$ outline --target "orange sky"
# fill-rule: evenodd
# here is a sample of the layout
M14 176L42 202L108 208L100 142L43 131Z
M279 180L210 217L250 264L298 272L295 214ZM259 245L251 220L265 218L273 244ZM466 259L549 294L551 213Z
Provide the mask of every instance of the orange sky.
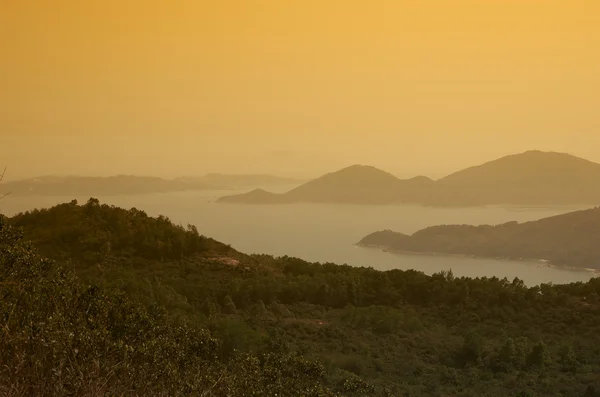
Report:
M58 173L97 174L129 173L162 175L197 174L212 171L235 172L265 172L310 176L354 163L372 164L405 177L418 173L435 176L503 155L533 149L564 151L600 162L600 1L594 0L371 0L194 0L146 1L136 0L0 0L0 164L8 164L10 177Z

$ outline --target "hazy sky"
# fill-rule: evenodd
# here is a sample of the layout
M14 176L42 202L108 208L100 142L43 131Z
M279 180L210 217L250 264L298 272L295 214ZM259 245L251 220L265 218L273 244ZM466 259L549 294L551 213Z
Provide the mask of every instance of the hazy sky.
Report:
M0 164L8 164L10 177L57 173L98 174L128 173L161 175L196 174L212 171L233 172L265 172L309 176L354 163L371 164L403 176L422 173L434 176L507 154L533 149L564 151L600 162L600 1L596 0L269 0L100 0L0 0Z

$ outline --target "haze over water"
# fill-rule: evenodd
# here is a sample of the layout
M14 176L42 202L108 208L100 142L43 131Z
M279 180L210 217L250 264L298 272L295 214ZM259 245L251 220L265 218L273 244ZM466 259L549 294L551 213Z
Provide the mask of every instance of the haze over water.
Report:
M100 197L101 202L127 208L135 207L145 211L152 217L163 213L177 223L197 225L200 233L231 245L243 253L261 253L279 256L287 255L317 262L331 262L356 266L370 266L378 270L401 269L415 269L429 274L451 269L456 276L480 277L519 278L529 285L552 282L556 284L588 280L594 273L581 270L571 270L543 267L538 263L503 260L441 256L391 254L375 249L362 248L354 245L364 236L376 230L389 229L405 233L412 233L428 226L442 224L497 224L515 220L521 222L539 219L579 209L571 207L537 208L503 208L499 207L471 208L433 208L414 206L372 206L309 204L271 205L242 205L216 204L212 202L218 197L232 192L214 191L198 191L193 192L143 195ZM73 197L9 197L3 201L1 210L8 216L18 212L70 201ZM89 197L78 197L79 203L84 203ZM289 187L281 186L275 190L285 191Z
M263 1L203 2L183 0L147 2L142 0L90 2L66 1L8 1L0 14L0 87L0 167L8 166L7 180L44 175L151 175L170 177L211 172L234 173L271 173L308 179L353 164L372 165L404 178L422 175L435 178L512 153L535 149L568 153L600 162L600 102L599 1L478 1L472 0L372 1ZM536 219L570 209L511 211L495 208L442 210L414 207L364 207L321 205L295 205L267 207L217 205L205 202L221 192L199 193L99 198L114 205L142 208L151 214L163 213L180 222L197 224L201 232L244 251L296 256L309 260L388 268L417 268L428 273L450 268L458 275L520 276L528 283L569 281L588 278L589 273L542 269L513 262L493 262L475 259L393 255L352 246L364 235L383 228L408 233L436 223L474 224ZM6 213L68 201L72 198L7 198L0 205Z

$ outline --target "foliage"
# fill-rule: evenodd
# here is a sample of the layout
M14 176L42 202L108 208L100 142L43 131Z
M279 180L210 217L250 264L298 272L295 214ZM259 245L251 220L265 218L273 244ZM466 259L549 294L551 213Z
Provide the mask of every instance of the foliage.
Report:
M321 365L296 356L276 354L236 355L229 360L218 360L219 344L207 331L168 323L158 307L149 312L122 294L108 292L93 286L83 287L76 283L73 275L53 262L38 255L30 245L23 243L17 230L9 226L4 218L0 218L0 320L2 325L0 343L0 394L8 396L119 395L175 396L180 395L235 396L334 396L321 384L324 374Z
M27 232L32 232L26 236L44 251L56 256L71 258L74 254L80 262L93 263L114 255L164 260L177 260L197 254L215 253L234 254L230 247L198 234L197 227L188 224L187 229L172 224L168 218L163 216L156 218L149 217L145 212L134 208L127 210L100 204L98 199L92 198L84 205L77 205L77 200L56 206L51 209L44 209L18 214L12 218L11 224L25 228Z
M30 357L26 352L42 352L40 365L35 372L2 373L1 385L16 384L25 395L24 385L62 384L77 385L105 381L114 395L126 388L140 394L185 394L184 387L208 391L214 395L296 395L399 396L571 396L596 395L600 389L600 345L597 330L600 325L600 279L565 285L525 286L522 281L493 278L459 278L446 271L429 277L421 272L393 270L382 273L373 269L306 262L296 258L241 254L226 246L172 224L165 218L154 219L92 201L85 205L67 204L14 217L8 222L24 227L25 235L46 255L74 270L77 277L38 255L13 236L15 229L4 224L3 247L18 247L2 250L1 313L11 335L2 347L2 365ZM176 253L163 248L168 238L199 242L182 244ZM99 246L90 235L111 242L112 250L93 256ZM76 348L90 359L73 361L67 353ZM69 382L56 383L55 367L61 369L60 376L70 376ZM39 341L57 340L57 349L49 349ZM17 291L26 291L28 299L17 299ZM38 269L36 274L32 277L25 269ZM74 361L82 370L69 369ZM28 335L39 328L34 339ZM163 375L162 368L173 368Z

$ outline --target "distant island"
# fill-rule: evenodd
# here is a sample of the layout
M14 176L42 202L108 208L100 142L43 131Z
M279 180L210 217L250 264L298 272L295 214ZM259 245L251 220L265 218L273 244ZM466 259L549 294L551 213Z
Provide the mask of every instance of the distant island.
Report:
M177 192L199 190L224 190L263 185L268 186L299 184L301 181L289 178L267 175L208 174L203 176L193 177L181 177L169 180L157 177L122 175L103 177L79 176L45 176L2 183L2 192L8 192L12 195L45 196L88 196L95 195L102 196Z
M234 203L242 203L265 204L302 202L325 203L365 204L392 204L402 202L409 197L415 197L415 193L425 194L435 182L427 177L418 177L410 179L402 180L389 173L380 170L372 166L354 165L335 172L330 173L301 185L283 194L271 193L261 189L257 189L245 194L221 197L217 202Z
M294 178L284 177L266 174L232 174L210 173L203 176L195 177L180 177L175 180L191 183L201 183L216 186L231 188L238 188L252 186L268 185L272 186L285 185L298 185L306 181L305 180Z
M413 204L433 206L529 205L569 205L594 204L600 202L600 164L563 153L535 151L529 151L519 154L506 156L496 160L462 170L435 181L422 175L411 179L400 179L389 173L370 166L354 165L310 181L285 193L277 194L260 189L254 190L244 194L221 197L217 202L226 203L257 204L310 203L365 204L377 205L386 204Z
M368 235L359 242L358 246L379 248L389 251L407 253L461 255L494 258L529 260L534 259L550 265L595 269L600 269L600 207L583 210L523 223L511 222L494 226L488 225L475 226L469 225L444 225L429 227L410 235L399 233L389 230L379 231Z

